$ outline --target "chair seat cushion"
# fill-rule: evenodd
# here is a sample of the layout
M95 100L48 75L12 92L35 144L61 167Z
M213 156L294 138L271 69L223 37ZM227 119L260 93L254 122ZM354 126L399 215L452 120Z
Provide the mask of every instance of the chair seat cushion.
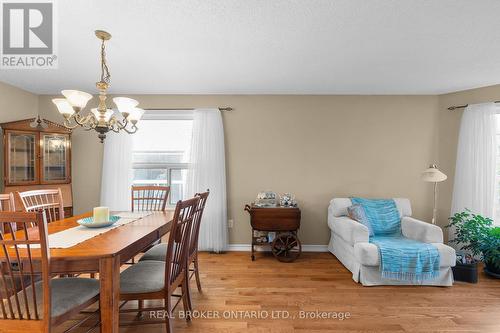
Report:
M354 254L357 261L361 264L367 266L380 266L380 256L378 247L375 244L363 242L364 243L356 243L354 246ZM437 248L440 256L440 267L453 267L456 263L455 250L447 245L440 243L430 243Z
M57 278L50 281L51 286L51 317L57 317L71 310L81 306L99 294L99 280L86 278ZM38 316L43 319L43 283L40 281L35 284L35 289L37 305ZM25 289L28 296L28 301L30 313L33 319L35 315L33 305L32 288L31 285ZM24 319L26 314L24 303L24 294L21 290L18 295ZM16 312L16 318L19 318L17 311Z
M122 272L120 276L120 292L123 294L148 293L160 291L164 289L165 285L165 262L161 261L145 260L131 266Z
M147 251L145 253L139 260L140 262L143 261L149 260L160 261L165 261L166 259L167 245L166 243L161 243L154 246Z

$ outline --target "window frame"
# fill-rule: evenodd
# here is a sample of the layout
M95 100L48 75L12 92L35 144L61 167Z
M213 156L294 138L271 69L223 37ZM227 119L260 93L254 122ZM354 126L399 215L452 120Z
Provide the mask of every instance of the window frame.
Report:
M132 163L132 173L135 170L152 170L154 169L165 170L167 176L165 182L153 181L149 184L155 184L172 187L172 172L175 170L188 170L190 163L183 163ZM193 120L193 110L159 110L157 109L151 110L146 109L142 119L147 121L154 120ZM171 188L167 203L167 209L173 209L177 203L171 201L171 196L172 188ZM140 182L133 181L133 185L146 183L144 181ZM137 152L134 150L133 154Z

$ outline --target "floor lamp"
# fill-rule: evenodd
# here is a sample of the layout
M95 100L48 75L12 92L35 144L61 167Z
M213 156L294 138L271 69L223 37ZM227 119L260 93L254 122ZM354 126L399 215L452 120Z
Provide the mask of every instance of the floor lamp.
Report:
M421 177L423 181L428 182L434 183L434 204L433 213L432 224L436 224L437 212L437 186L438 182L441 182L446 180L447 179L447 175L446 175L438 169L437 165L433 164L434 165L430 165L428 169L427 169L423 172Z

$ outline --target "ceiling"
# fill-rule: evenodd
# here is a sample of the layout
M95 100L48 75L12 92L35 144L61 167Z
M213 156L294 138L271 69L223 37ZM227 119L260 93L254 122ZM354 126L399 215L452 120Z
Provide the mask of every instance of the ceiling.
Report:
M52 94L64 89L78 89L95 93L94 83L99 79L99 42L92 33L96 29L105 29L113 35L108 45L107 56L112 78L111 93L178 94L437 94L500 83L500 0L449 0L433 1L411 0L186 0L72 0L59 2L57 19L59 68L54 70L0 70L0 80L38 94Z

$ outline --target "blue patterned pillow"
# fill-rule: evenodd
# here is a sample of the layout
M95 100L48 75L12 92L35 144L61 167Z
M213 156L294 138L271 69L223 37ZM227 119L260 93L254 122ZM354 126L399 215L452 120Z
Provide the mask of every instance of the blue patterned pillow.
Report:
M364 225L368 228L369 234L370 237L375 235L374 234L373 229L369 220L365 213L364 209L363 208L360 204L355 204L347 208L348 214L349 217L354 220Z
M361 205L368 220L373 230L374 235L386 235L399 234L401 231L401 220L400 215L394 200L390 199L373 199L351 198L352 203Z

